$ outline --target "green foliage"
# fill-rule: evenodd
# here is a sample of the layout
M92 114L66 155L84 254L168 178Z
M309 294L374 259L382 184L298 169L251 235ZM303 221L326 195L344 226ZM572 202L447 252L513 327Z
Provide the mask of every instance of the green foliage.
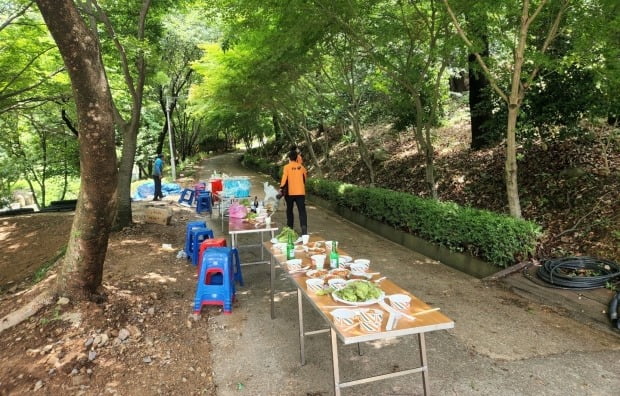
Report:
M280 181L282 167L274 164L260 157L247 153L241 157L241 163L246 167L253 170L269 175L274 178L274 180Z
M307 181L307 188L309 192L378 221L391 225L398 229L405 230L430 242L446 247L452 251L465 252L501 267L511 266L518 259L523 259L534 252L537 240L541 233L540 227L533 223L523 220L482 210L460 206L454 203L421 198L405 193L379 188L364 188L353 185L321 179L312 178Z

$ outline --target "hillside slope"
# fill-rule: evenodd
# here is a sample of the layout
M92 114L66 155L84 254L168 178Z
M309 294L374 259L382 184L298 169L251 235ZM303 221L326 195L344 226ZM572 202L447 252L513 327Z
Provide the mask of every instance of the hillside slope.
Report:
M589 255L616 261L620 260L620 141L605 147L599 139L583 138L519 148L518 159L520 200L524 217L541 225L544 231L537 253L538 258L572 255ZM502 145L476 152L469 149L469 125L463 121L456 125L438 130L435 145L436 180L440 199L478 208L508 213L504 179L504 150ZM365 130L366 143L375 151L377 186L405 192L425 197L429 195L424 179L424 159L418 152L412 132L397 133L382 125ZM313 134L313 147L326 177L361 185L368 185L369 173L361 160L355 143L329 140L339 134L327 132ZM316 167L307 147L302 144L301 149L311 177L317 174ZM327 161L321 152L327 140L333 151ZM282 157L275 155L272 160L279 161Z

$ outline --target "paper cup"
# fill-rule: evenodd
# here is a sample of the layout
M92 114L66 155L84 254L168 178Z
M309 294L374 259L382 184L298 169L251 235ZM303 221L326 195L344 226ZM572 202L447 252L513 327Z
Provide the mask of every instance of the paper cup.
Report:
M301 236L302 240L302 244L305 245L307 245L309 241L310 236L306 234Z
M315 293L319 291L320 290L322 290L324 283L323 279L315 278L311 278L306 280L306 284L307 290L312 292Z
M335 290L339 290L344 288L346 286L346 282L344 279L338 278L328 279L328 285Z
M265 225L266 227L270 227L271 225L271 217L265 217Z
M364 332L369 333L381 331L381 327L383 318L383 311L372 309L367 310L360 312L360 329Z
M312 262L313 262L315 269L322 269L324 268L324 264L326 259L326 255L322 254L318 255L312 255L311 258Z
M344 327L350 326L354 324L357 315L356 311L348 309L336 309L330 312L334 319L334 322L337 326Z
M404 311L409 310L411 299L411 297L405 294L394 294L389 296L390 305L395 308L399 310Z
M300 259L289 259L291 260L287 260L287 267L289 271L296 271L301 269L302 260Z
M368 271L369 267L369 260L360 261L356 260L350 265L350 267L351 271L356 272L364 272Z

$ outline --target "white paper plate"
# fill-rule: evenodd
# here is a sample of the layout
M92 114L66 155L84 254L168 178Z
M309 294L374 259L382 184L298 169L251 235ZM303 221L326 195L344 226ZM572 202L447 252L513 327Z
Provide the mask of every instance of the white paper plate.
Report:
M376 299L373 299L362 302L353 302L342 299L337 296L335 291L332 294L332 298L336 301L345 304L355 306L365 306L374 304L384 300L386 294L382 291L380 296Z

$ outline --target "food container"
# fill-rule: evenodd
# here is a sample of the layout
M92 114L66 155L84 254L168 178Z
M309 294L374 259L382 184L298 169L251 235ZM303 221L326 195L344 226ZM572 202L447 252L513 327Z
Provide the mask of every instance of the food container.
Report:
M345 327L350 326L354 324L358 314L358 312L350 309L339 308L331 311L331 315L333 316L336 326Z
M286 261L287 267L289 271L296 271L301 269L302 260L300 259L291 259Z
M315 278L311 278L306 280L306 286L308 291L311 292L315 293L323 289L324 282L323 279Z
M354 280L359 279L369 280L372 276L369 275L365 272L355 271L351 271L348 276L348 279Z
M353 262L350 266L351 270L353 271L360 272L364 272L368 271L370 262L370 260L366 259L357 259L353 261Z
M367 333L372 333L380 331L382 323L383 317L383 311L374 309L368 309L360 312L360 330Z
M349 267L350 264L349 264L352 260L353 259L349 256L345 256L347 255L343 256L339 256L339 266L348 267Z
M335 277L335 278L339 278L346 279L350 272L348 269L344 268L336 268L329 271L329 274Z
M346 280L345 280L341 278L333 278L328 280L328 285L335 290L339 290L345 287L346 285Z
M321 279L328 274L328 271L323 269L318 269L320 270L310 270L306 272L306 276L310 278L321 278Z
M405 294L393 294L388 297L390 302L390 305L395 308L402 311L408 311L410 307L411 297Z

